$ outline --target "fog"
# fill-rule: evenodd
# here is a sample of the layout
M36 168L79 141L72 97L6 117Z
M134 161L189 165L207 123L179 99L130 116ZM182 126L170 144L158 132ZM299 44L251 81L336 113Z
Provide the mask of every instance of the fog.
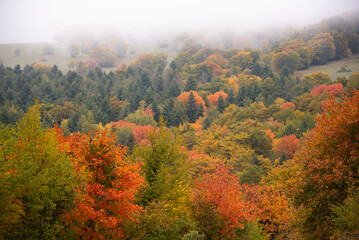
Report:
M0 0L0 43L50 42L55 40L59 33L88 32L103 32L148 39L154 36L184 32L198 33L204 31L214 34L218 31L239 33L291 26L299 27L318 22L323 19L347 12L359 9L359 0L353 0L230 0L182 0L178 1L162 0L119 0L115 1L105 0L100 1L80 0Z

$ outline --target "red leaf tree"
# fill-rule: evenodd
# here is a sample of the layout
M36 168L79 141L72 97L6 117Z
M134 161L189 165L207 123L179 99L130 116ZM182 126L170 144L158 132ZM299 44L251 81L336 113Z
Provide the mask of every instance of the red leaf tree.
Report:
M280 140L278 145L276 149L276 153L279 157L284 151L287 154L288 158L292 159L295 152L296 152L299 146L300 142L300 140L296 138L297 137L293 134L292 134L288 136L285 136Z
M154 130L153 126L149 125L145 126L136 126L133 130L133 135L136 142L139 143L145 140L147 132L151 131L155 131Z
M280 108L284 110L289 109L295 109L295 104L291 102L285 102L284 104L280 105Z
M315 87L311 90L310 95L314 96L315 97L319 96L327 92L330 93L331 93L336 96L339 96L343 94L344 88L343 90L343 85L340 83L336 83L338 84L326 85L321 85L317 87Z

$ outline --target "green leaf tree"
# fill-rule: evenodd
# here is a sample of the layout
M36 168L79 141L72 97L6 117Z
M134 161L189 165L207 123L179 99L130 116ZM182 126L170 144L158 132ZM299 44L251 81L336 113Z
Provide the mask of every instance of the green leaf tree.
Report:
M55 130L45 130L41 128L39 105L38 104L29 108L28 112L20 122L18 122L16 128L1 129L1 150L0 181L2 188L0 191L0 238L5 239L52 239L60 237L60 232L65 226L61 219L62 215L71 208L74 196L74 190L76 182L76 178L71 161L66 155L60 145Z
M146 185L138 195L138 200L145 210L142 215L140 224L135 227L132 232L127 233L130 235L153 236L149 239L159 239L158 234L168 231L174 230L171 226L187 215L186 205L188 201L187 196L188 179L186 159L188 154L181 149L183 140L182 138L174 134L162 124L164 122L160 119L160 126L157 130L149 131L146 136L148 142L135 147L131 156L133 160L143 162L143 174L146 181ZM188 222L181 225L188 224Z

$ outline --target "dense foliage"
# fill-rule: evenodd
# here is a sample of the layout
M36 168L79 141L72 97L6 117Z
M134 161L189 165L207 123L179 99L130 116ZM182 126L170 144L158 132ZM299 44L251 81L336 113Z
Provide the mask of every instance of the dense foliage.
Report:
M349 56L359 50L358 24L348 21L327 21L316 27L305 29L281 42L261 49L217 49L205 48L192 39L182 39L180 52L168 63L166 54L152 53L140 55L135 62L120 66L114 71L105 71L99 67L111 66L127 52L126 44L118 39L97 47L72 44L68 52L75 58L80 50L90 53L87 63L73 60L67 73L61 72L58 67L40 63L13 68L0 65L0 195L0 239L261 239L355 239L358 235L358 187L359 112L358 73L353 73L349 79L341 78L334 80L327 74L318 72L302 76L295 74L296 70Z

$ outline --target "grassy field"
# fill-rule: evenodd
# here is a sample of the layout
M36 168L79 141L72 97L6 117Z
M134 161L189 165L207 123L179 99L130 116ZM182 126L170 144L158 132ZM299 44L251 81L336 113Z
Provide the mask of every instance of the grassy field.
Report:
M30 64L38 62L54 65L54 64L58 65L59 69L65 72L69 70L67 64L71 58L67 50L67 44L59 43L23 43L21 44L0 44L0 61L6 66L13 67L18 64L23 68L26 64ZM173 59L176 53L167 49L163 49L155 48L152 46L133 46L129 45L129 50L126 57L117 61L117 65L121 65L123 63L129 63L135 61L138 55L149 52L161 52L167 54L169 61ZM52 46L55 50L53 55L43 55L43 47L47 45ZM81 54L76 58L82 60L87 60L87 54L79 53ZM19 56L15 56L14 51L17 47L21 51ZM106 71L110 71L116 69L116 67L104 69ZM133 55L128 53L134 51Z
M67 62L71 59L66 49L66 45L57 43L26 43L22 44L0 44L0 58L4 65L12 67L19 63L22 68L27 64L30 64L38 62L54 65L54 64L58 65L61 70L67 70ZM43 47L47 45L52 46L55 50L53 55L43 55ZM21 52L19 56L14 56L14 49L19 48ZM88 57L84 54L80 54L78 59L85 59Z
M349 58L342 59L337 61L333 61L328 63L324 65L316 66L312 66L305 70L298 71L302 76L315 72L321 72L329 74L331 78L335 81L338 77L344 77L348 78L354 73L359 72L359 54L354 54L356 55L353 55ZM344 66L347 70L351 70L351 72L344 72L338 73L336 72L342 68Z

